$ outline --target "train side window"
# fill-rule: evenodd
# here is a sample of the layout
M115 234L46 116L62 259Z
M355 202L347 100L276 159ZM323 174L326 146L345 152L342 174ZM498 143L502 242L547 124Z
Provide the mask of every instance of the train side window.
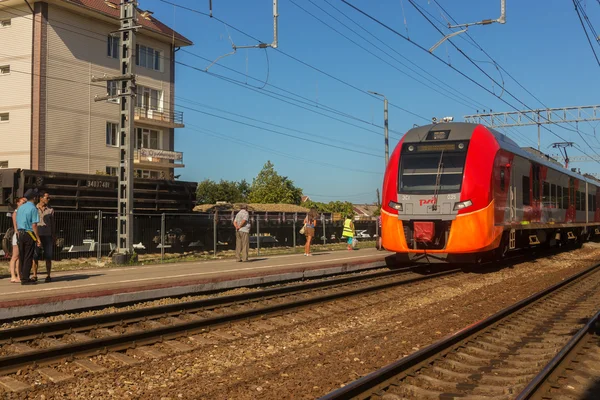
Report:
M557 208L556 202L557 196L557 191L556 186L555 184L551 184L551 193L550 191L551 197L551 205L553 208Z
M530 205L530 178L527 176L523 176L522 181L522 199L523 205Z
M575 209L577 210L581 210L581 192L580 192L576 190L575 193Z
M595 212L597 207L597 202L596 204L597 199L596 195L592 195L592 201L590 209L593 212Z
M564 208L563 205L562 190L563 192L562 187L557 185L556 190L556 207L559 208Z
M568 187L564 187L566 188L563 188L562 199L562 208L564 209L568 209L569 207L569 192Z
M543 182L543 195L542 200L544 207L548 207L550 204L551 199L550 192L550 184L547 182Z
M588 202L587 211L589 211L593 209L593 200L591 192L589 195L588 193Z
M505 167L501 167L500 170L500 189L501 191L505 191Z

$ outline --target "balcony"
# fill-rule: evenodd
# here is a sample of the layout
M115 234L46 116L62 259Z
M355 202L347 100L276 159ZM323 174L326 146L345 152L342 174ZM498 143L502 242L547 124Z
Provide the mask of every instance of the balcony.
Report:
M165 128L184 128L183 119L183 112L160 109L153 109L146 107L135 107L135 121L141 123L158 126Z
M134 163L136 167L143 167L151 169L162 168L181 168L185 166L183 163L183 153L179 152L157 149L141 148L134 151Z

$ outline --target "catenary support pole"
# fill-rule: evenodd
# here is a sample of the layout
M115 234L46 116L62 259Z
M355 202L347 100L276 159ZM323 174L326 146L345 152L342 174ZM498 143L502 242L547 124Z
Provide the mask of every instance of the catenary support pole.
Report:
M165 249L165 242L164 237L165 239L166 221L166 217L165 213L162 213L161 218L161 230L160 232L161 238L160 242L161 246L161 261L165 260L164 259Z

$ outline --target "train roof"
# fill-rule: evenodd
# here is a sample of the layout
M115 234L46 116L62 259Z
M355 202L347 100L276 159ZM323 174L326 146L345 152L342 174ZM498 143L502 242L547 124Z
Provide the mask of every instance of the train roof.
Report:
M535 161L537 163L561 172L565 174L583 181L596 185L600 184L598 180L588 178L580 174L567 169L550 156L531 148L522 148L513 140L494 129L482 125L491 133L493 134L501 148L521 157ZM426 140L427 136L432 130L441 131L449 131L448 136L446 140L470 140L474 129L481 124L477 124L462 122L452 122L448 123L439 123L426 125L413 128L406 133L404 137L404 142L421 142Z

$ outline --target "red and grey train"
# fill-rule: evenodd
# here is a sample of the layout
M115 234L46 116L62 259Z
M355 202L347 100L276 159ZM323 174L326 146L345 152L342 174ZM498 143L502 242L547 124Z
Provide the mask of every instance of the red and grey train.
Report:
M577 245L600 234L600 181L586 177L564 168L554 160L522 149L514 141L494 130L481 125L465 123L443 123L414 128L406 133L391 155L383 182L382 227L382 244L388 250L396 252L399 260L417 262L477 262L490 257L502 257L511 250L536 246Z

